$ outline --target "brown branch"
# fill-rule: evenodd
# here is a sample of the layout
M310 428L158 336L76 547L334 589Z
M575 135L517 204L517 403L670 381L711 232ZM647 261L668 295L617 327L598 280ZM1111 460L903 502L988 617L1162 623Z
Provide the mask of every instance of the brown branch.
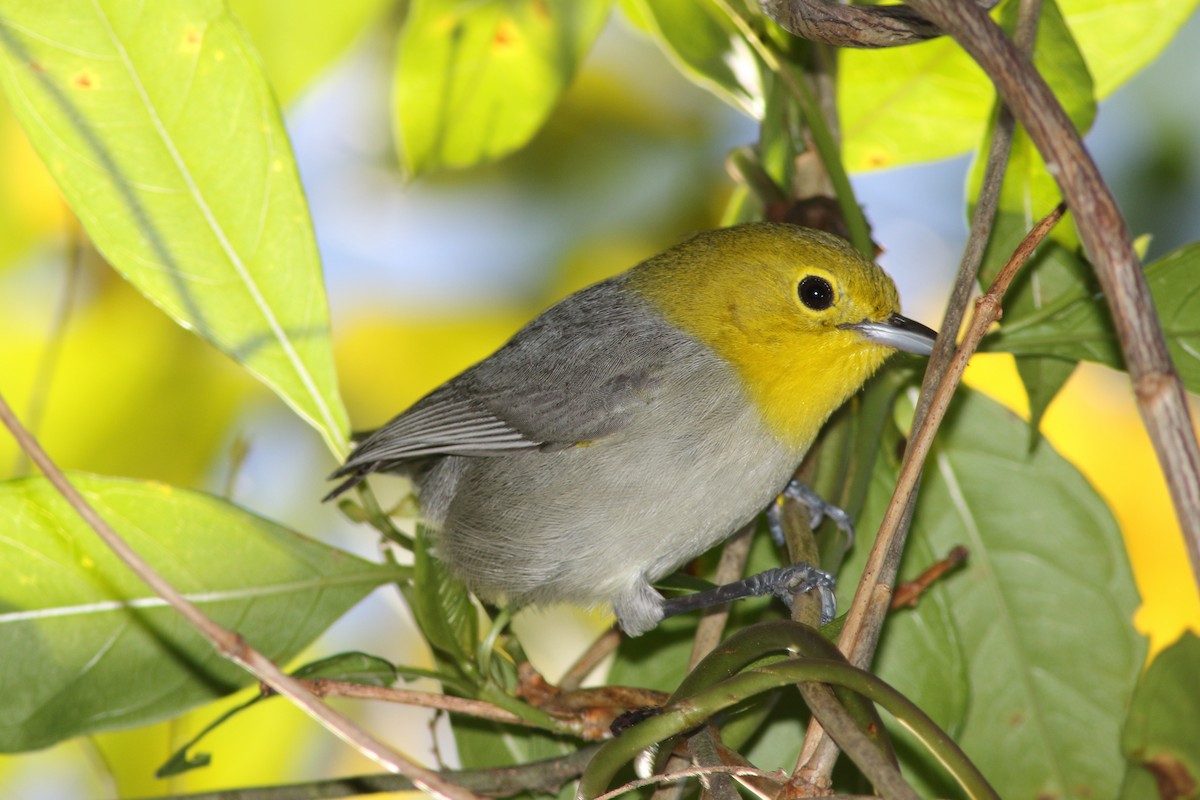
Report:
M940 36L942 32L919 13L902 6L863 6L845 5L827 0L759 0L763 12L791 34L808 40L841 47L876 49L912 44ZM990 8L995 2L989 2L984 8Z
M976 60L993 81L1001 98L1028 132L1071 209L1084 248L1101 285L1113 319L1140 412L1168 484L1196 583L1200 586L1200 451L1187 404L1186 393L1173 365L1139 260L1133 249L1126 225L1110 192L1067 115L1043 79L985 12L971 5L953 0L909 0L909 4L953 37Z
M579 688L583 682L599 665L606 658L615 652L621 642L621 631L614 625L601 634L592 643L565 672L558 685L561 690L570 691Z
M501 723L538 727L535 724L493 704L482 701L436 693L371 685L360 683L327 679L300 679L299 683L308 689L316 697L338 697L375 700L440 710Z
M714 765L705 767L694 767L666 773L657 774L647 778L634 780L604 794L597 796L594 800L611 800L624 794L648 786L677 783L690 778L717 775L723 775L737 777L752 777L781 784L786 775L781 771L770 772L754 768L739 766Z
M180 593L123 540L68 480L35 439L21 424L4 398L0 395L0 419L10 431L17 442L71 507L112 551L144 582L212 643L221 655L245 669L276 692L286 696L304 712L362 754L390 771L403 775L424 791L449 800L477 800L476 795L447 781L436 773L422 767L396 752L345 717L317 699L295 679L283 672L267 658L253 648L237 633L221 627Z
M861 772L884 797L902 800L918 800L919 796L902 776L898 767L858 725L827 684L804 682L799 685L800 692L815 718L819 719L821 726L852 759ZM827 791L831 785L827 776L800 770L793 775L789 785L805 791L815 787Z
M969 553L966 547L960 545L953 548L945 558L938 560L920 574L915 580L898 583L890 605L891 611L906 607L915 608L921 596L936 582L942 579L946 573L966 562Z
M439 774L447 780L490 798L499 798L532 793L539 795L555 795L565 782L579 776L600 745L594 743L567 755L514 766L445 771ZM410 791L417 788L410 780L398 774L352 776L313 782L207 791L190 794L176 794L143 800L334 800L345 797L358 797L372 794Z

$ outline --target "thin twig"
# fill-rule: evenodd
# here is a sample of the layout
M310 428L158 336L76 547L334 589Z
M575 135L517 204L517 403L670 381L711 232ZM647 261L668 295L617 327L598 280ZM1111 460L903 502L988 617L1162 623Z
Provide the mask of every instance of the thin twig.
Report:
M916 607L921 596L935 583L940 580L951 570L966 562L970 551L965 547L960 545L953 548L945 558L936 561L922 572L916 579L899 583L894 593L890 607L892 611L906 607Z
M86 235L77 220L63 204L67 219L66 232L68 249L62 289L50 323L46 346L38 361L30 392L26 417L29 429L35 433L40 430L49 397L49 392L60 363L66 340L66 334L76 293L82 274L83 260L86 249ZM24 474L29 466L28 455L23 451L18 451L16 463L13 469L14 476Z
M822 115L821 106L802 76L793 72L792 65L779 57L772 44L758 35L752 24L726 0L714 0L728 16L740 34L769 69L781 78L794 98L807 126L814 148L821 160L834 190L848 233L848 239L864 255L870 257L873 251L869 228L863 211L856 201L852 187L840 157L840 146L831 128Z
M884 797L900 800L919 800L919 796L902 776L898 767L879 746L860 728L829 686L821 683L802 682L798 685L805 702L827 732L852 759L861 772ZM792 776L792 785L802 787L816 786L825 790L831 788L828 777L799 771Z
M744 576L756 524L753 522L744 527L725 543L713 580L716 585L721 586L735 581ZM687 668L689 672L719 644L728 620L730 605L726 603L704 611L698 623Z
M441 775L447 780L490 798L499 798L521 794L554 795L565 782L578 777L600 745L594 743L564 756L513 766L444 771ZM164 796L144 800L333 800L337 798L365 796L371 794L410 791L416 788L408 777L392 774L354 776L304 783L251 787Z
M441 710L507 724L541 727L534 723L493 704L483 701L431 692L403 689L328 679L302 679L298 681L317 697L337 697L374 700Z
M722 766L694 767L656 775L632 781L594 798L594 800L612 800L621 795L647 786L676 783L690 778L716 774L728 775L735 777L756 777L782 784L786 776L782 771L771 772L742 766Z
M287 675L268 659L254 649L238 634L220 626L180 593L123 540L71 483L19 421L5 399L0 394L0 419L10 431L17 442L65 500L111 550L148 586L174 608L226 658L242 667L278 693L286 696L304 712L365 756L387 769L410 778L416 786L437 796L454 800L478 800L471 792L449 783L439 775L416 764L373 737L350 720L317 699L295 679Z
M990 326L999 318L1001 300L1016 272L1063 214L1065 208L1060 205L1026 236L987 292L976 304L975 314L945 373L930 396L929 411L923 419L915 423L893 495L886 510L852 605L846 616L839 644L853 665L864 667L873 653L883 619L890 607L895 570L889 554L902 548L903 534L907 529L922 468L935 434L968 361ZM836 749L818 727L811 724L795 770L815 780L829 775L836 757Z
M1065 207L1060 205L1034 227L1017 248L986 294L977 301L974 316L944 375L931 395L928 415L914 428L891 500L887 508L853 605L847 615L841 641L861 647L869 639L861 634L870 623L876 632L870 639L870 653L874 648L878 627L873 618L887 611L890 605L892 577L883 582L880 573L887 548L878 543L894 541L907 526L921 471L937 430L969 360L988 330L1000 317L1002 299L1016 273L1065 212ZM836 751L827 741L824 734L813 734L814 728L810 726L809 734L814 740L811 757L805 758L805 748L798 759L797 776L815 782L828 779ZM846 652L853 664L855 652Z
M601 634L567 670L562 677L558 685L562 691L571 691L579 688L583 682L602 661L615 652L621 641L621 632L617 627L613 626Z
M891 501L886 509L878 537L883 538L895 530L919 478L920 471L931 447L935 434L968 362L991 325L1000 319L1002 299L1017 272L1065 212L1065 207L1061 204L1034 227L1017 248L986 293L976 301L975 313L961 343L956 350L948 370L932 394L929 413L912 434ZM846 628L850 627L852 620L847 617Z

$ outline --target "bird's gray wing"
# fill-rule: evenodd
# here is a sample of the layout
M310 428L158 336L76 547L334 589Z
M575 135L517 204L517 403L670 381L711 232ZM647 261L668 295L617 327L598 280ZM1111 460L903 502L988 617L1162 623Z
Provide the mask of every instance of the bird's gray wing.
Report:
M351 477L332 494L336 495L372 472L394 470L408 461L437 455L494 456L519 451L571 446L584 442L594 442L617 431L654 402L664 368L683 368L699 345L665 323L640 300L624 291L618 278L595 285L567 298L524 327L501 350L438 388L365 439L332 477Z

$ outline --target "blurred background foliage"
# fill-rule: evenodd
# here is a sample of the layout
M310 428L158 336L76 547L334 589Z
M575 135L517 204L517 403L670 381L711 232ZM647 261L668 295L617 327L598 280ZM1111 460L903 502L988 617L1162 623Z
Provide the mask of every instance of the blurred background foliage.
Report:
M341 390L356 428L375 426L443 380L489 353L534 313L577 288L625 268L694 230L718 225L733 186L722 166L728 150L755 137L753 123L684 79L661 52L619 13L612 19L547 124L528 146L490 166L407 179L395 154L388 96L400 11L384 0L344 0L338 3L229 0L263 59L286 116L315 223L330 297ZM266 515L360 553L371 544L320 501L333 460L315 435L237 366L173 322L104 265L84 239L43 168L0 98L0 387L64 468L153 479L224 494ZM148 795L321 777L370 769L284 702L266 703L213 735L203 748L220 754L211 767L163 782L151 774L178 745L246 693L165 724L74 741L37 754L0 759L0 796L20 798ZM1200 630L1200 615L1166 492L1123 375L1085 364L1046 413L1042 430L1109 501L1126 537L1144 604L1135 622L1157 652L1189 626ZM1180 100L1200 96L1200 21L1193 17L1162 57L1103 103L1090 142L1136 234L1151 233L1151 257L1200 237L1200 105ZM921 166L855 175L855 185L911 316L935 325L965 233L962 208L968 161L965 156ZM325 634L310 655L356 647L365 638L380 655L415 665L427 661L406 613L391 592L377 593ZM551 678L606 620L577 611L557 610L516 621L536 664ZM416 758L429 757L428 714L374 706L361 710L369 724ZM971 366L969 381L1024 414L1029 408L1009 357L983 355ZM9 439L0 438L4 478L29 471ZM885 154L866 152L851 161L861 167L893 164ZM546 615L583 621L539 636Z

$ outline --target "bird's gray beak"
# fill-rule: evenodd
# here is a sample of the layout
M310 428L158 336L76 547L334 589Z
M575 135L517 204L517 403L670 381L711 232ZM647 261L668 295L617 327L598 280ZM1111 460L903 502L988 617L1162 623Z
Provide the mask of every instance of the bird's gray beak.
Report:
M871 341L898 349L905 352L926 356L931 355L937 332L920 323L899 314L893 314L884 322L866 322L843 325L839 327L855 330Z

